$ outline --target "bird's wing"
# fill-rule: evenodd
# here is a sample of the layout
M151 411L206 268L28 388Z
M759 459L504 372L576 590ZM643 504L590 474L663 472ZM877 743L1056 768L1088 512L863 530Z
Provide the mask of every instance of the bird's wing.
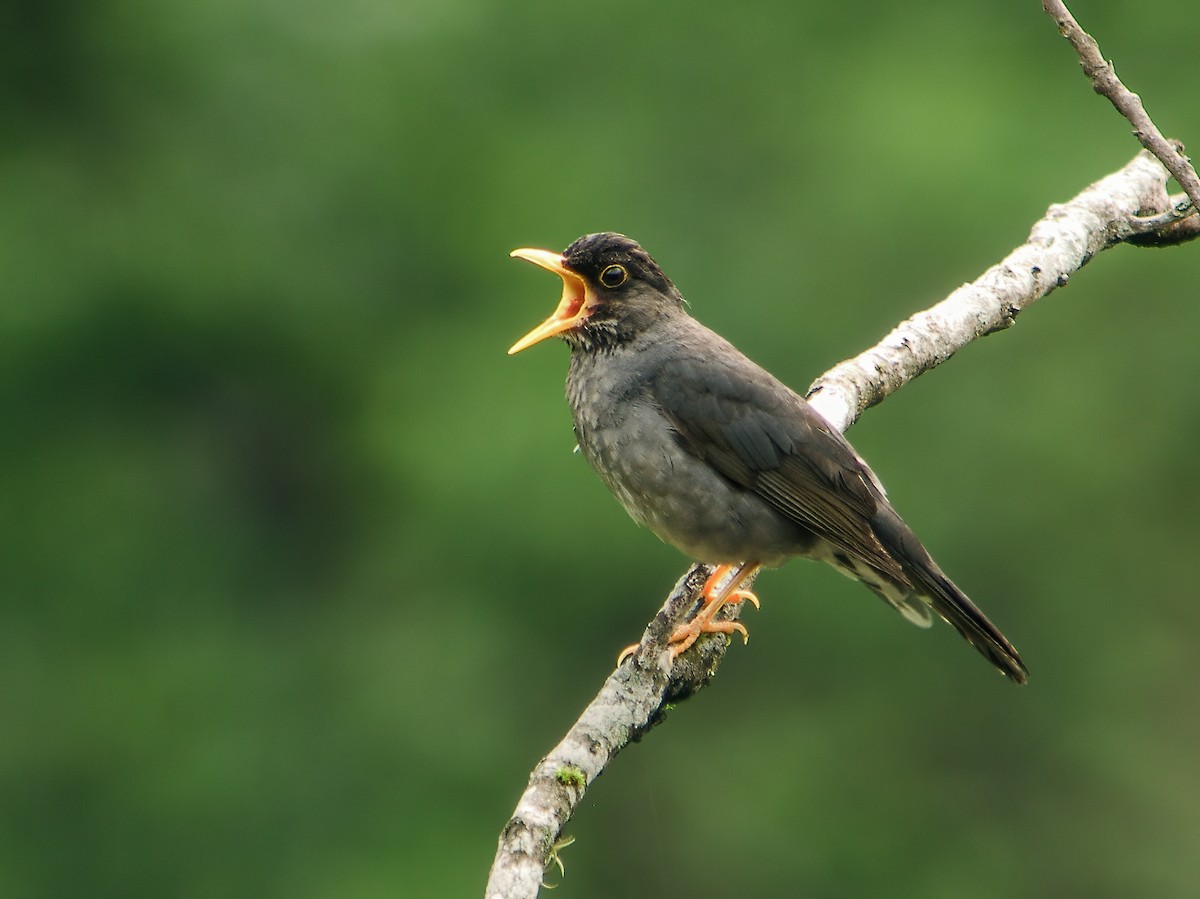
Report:
M740 354L726 359L717 356L678 356L663 363L652 386L653 398L678 435L682 446L734 483L757 494L779 512L905 586L910 578L882 545L869 524L884 499L870 471L846 441L798 395Z

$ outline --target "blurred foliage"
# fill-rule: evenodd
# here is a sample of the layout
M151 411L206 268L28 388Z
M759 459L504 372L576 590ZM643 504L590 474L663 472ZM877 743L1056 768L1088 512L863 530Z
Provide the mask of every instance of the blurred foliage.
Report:
M546 345L512 360L503 351L557 300L554 279L505 258L513 246L561 247L586 230L625 230L656 254L704 319L798 388L1007 253L1044 209L1125 163L1137 150L1125 124L1092 91L1036 2L797 4L792 2L555 4L530 0L265 3L11 0L0 14L0 413L0 895L16 897L467 896L480 894L498 834L533 764L571 722L686 564L629 521L576 455L561 389L566 351ZM872 411L851 435L941 562L1023 650L1033 684L1011 689L945 627L921 634L834 572L799 563L762 577L749 649L735 648L715 684L622 758L589 793L566 852L565 896L1192 896L1200 874L1198 655L1195 386L1200 377L1197 249L1108 252L1018 323ZM1077 0L1075 11L1169 135L1200 143L1200 93L1180 71L1200 28L1194 0L1146 4Z

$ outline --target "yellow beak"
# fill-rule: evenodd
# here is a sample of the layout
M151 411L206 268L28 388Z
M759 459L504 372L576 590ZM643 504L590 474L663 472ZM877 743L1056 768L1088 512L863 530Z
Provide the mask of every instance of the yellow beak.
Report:
M553 314L515 343L508 351L509 355L515 354L546 338L562 333L583 322L590 314L590 292L583 278L568 268L562 255L539 249L523 248L511 252L509 256L527 260L560 276L563 282L563 292L559 303Z

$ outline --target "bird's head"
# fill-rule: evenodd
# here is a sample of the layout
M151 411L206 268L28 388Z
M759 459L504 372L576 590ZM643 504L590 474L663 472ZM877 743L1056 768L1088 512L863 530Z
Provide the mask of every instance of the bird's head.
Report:
M562 254L527 248L515 250L509 255L532 262L560 276L563 282L563 295L553 314L514 344L508 352L514 354L548 337L559 336L575 349L591 349L614 345L629 340L682 309L683 298L654 260L636 241L619 234L607 232L587 235L576 240Z

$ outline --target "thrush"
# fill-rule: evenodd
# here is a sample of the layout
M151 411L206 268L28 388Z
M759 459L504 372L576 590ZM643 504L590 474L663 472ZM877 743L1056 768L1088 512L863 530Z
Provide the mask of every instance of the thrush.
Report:
M703 588L701 610L669 637L672 658L684 651L703 633L746 633L742 624L715 618L724 604L758 599L742 587L760 567L776 567L796 556L822 561L864 584L909 621L929 627L932 611L949 623L1000 671L1017 683L1025 683L1028 671L1010 642L945 574L889 502L877 477L843 436L803 398L686 312L683 296L650 255L636 241L614 232L581 236L561 254L539 249L517 249L510 254L558 274L564 285L556 311L509 349L511 355L554 335L571 348L566 390L579 449L631 517L693 560L717 566Z

